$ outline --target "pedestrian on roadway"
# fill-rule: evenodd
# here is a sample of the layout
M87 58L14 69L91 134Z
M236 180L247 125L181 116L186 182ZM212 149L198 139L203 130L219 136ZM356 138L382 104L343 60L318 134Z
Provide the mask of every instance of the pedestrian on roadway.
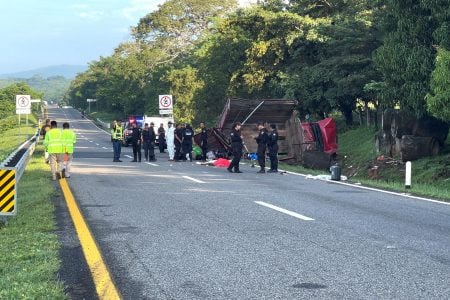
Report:
M167 148L169 155L169 161L173 161L174 160L175 150L175 129L173 126L172 120L168 122L167 139L166 137Z
M64 122L66 123L63 123L62 138L64 157L64 163L65 167L62 172L63 172L63 177L70 178L71 176L71 165L73 160L74 146L75 142L76 144L76 135L74 131L70 129L70 126L68 122Z
M202 150L202 161L205 162L207 157L208 145L208 138L207 129L205 125L205 122L201 122L200 125L201 130L200 135L200 146Z
M47 132L51 129L51 120L46 118L45 123L41 128L40 133L42 135L42 139L45 140L45 136ZM49 163L49 154L45 149L44 154L45 163Z
M165 145L165 130L163 124L164 123L161 123L159 128L158 129L158 137L159 149L160 153L164 153Z
M49 159L51 172L52 176L52 181L57 179L56 173L58 172L59 177L62 178L62 174L61 174L63 167L63 152L62 133L61 129L57 128L57 122L53 120L50 124L51 124L51 129L46 133L44 141L44 145L49 154Z
M194 132L192 128L189 124L186 124L186 128L183 132L182 143L183 157L183 161L187 161L186 160L188 156L191 163L192 161L192 154L193 140Z
M260 170L256 173L265 173L265 167L266 153L267 145L269 138L267 129L265 127L263 122L258 122L258 126L259 134L255 139L257 143L257 151L258 161L260 168Z
M277 159L278 151L278 134L276 124L271 124L270 126L272 130L269 135L268 146L270 162L270 168L269 173L274 173L278 172L278 157Z
M142 131L142 136L144 152L144 156L146 161L156 161L154 150L156 135L154 128L154 122L150 122L150 128L148 123L145 123L144 128Z
M184 129L183 129L181 124L179 122L177 125L176 123L175 136L175 141L174 139L175 145L175 155L174 159L175 161L179 161L181 159L182 153L181 145L183 134Z
M136 122L134 122L133 121L131 131L132 129L131 138L131 142L133 150L133 160L130 162L141 162L141 153L142 133L142 129L138 127Z
M111 131L114 155L113 162L122 162L120 159L122 142L123 138L123 130L122 126L121 121L114 121L113 123L113 127Z
M239 163L242 156L243 144L243 139L241 133L241 122L237 122L233 124L232 130L230 134L230 138L232 150L233 159L232 160L229 167L226 169L230 172L233 172L233 167L234 169L234 173L242 173L239 169Z

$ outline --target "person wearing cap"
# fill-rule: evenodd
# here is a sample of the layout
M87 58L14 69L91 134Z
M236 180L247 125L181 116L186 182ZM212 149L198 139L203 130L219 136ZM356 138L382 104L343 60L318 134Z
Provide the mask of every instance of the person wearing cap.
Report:
M175 150L175 129L173 126L173 125L172 121L169 121L168 124L167 136L166 141L167 145L167 149L169 153L169 161L173 161L174 160Z
M237 122L233 124L232 131L230 134L230 138L233 158L227 170L232 173L234 167L234 173L242 173L239 169L239 163L242 156L243 142L243 141L240 129L241 129L241 122Z
M278 172L278 160L277 156L278 152L278 134L276 126L276 124L271 124L270 126L272 130L269 135L268 146L270 162L270 168L269 173L274 173Z
M257 143L257 151L258 161L260 168L260 170L256 173L265 173L265 164L266 154L267 144L269 140L268 132L266 128L265 127L263 122L258 122L258 126L259 134L255 139Z
M156 138L156 134L154 130L154 124L152 121L149 128L149 124L147 123L144 124L144 128L142 131L142 136L144 152L144 156L146 161L156 161L154 150L155 142Z

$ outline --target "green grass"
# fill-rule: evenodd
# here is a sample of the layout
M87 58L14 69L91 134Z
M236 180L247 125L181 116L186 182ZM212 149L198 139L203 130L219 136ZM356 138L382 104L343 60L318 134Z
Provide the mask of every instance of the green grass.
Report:
M348 176L351 181L358 181L366 185L384 188L391 190L438 198L450 201L450 142L447 138L447 143L442 154L438 156L425 158L412 162L412 181L410 190L406 190L404 187L405 165L399 160L393 165L389 165L383 162L377 162L376 158L379 154L376 153L374 143L375 132L373 128L362 127L349 130L339 136L339 148L338 152L340 161L343 168L343 174ZM379 166L379 172L380 178L377 180L371 180L368 175L368 168L375 165Z
M25 119L22 115L21 125L19 128L18 121L18 117L14 116L1 120L1 122L6 123L13 124L13 128L2 130L0 142L0 162L4 160L7 157L23 143L30 138L36 133L37 127L36 117L33 115L29 115L29 123L28 127L25 123Z
M43 161L43 153L42 146L39 146L29 163L18 185L18 197L17 201L18 212L17 216L8 218L9 224L0 227L0 278L0 299L67 299L62 282L58 281L57 274L60 267L59 252L60 245L55 231L56 227L54 216L54 206L50 200L55 196L54 188L50 181L49 168Z

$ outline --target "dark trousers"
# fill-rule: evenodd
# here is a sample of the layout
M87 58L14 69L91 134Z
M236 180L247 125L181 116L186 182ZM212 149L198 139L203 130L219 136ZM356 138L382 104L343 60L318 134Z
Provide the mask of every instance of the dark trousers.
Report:
M271 167L269 168L272 170L278 170L278 156L277 158L278 150L278 146L274 146L276 147L271 147L269 150L269 155Z
M190 155L189 156L190 161L192 161L192 143L183 143L182 146L183 155L182 159L185 160L186 160L186 154Z
M175 142L175 154L174 159L176 160L180 160L181 158L181 143L177 142Z
M207 157L207 149L208 149L207 145L202 145L201 150L202 148L202 160L205 161L206 161Z
M266 156L265 158L266 152L266 147L258 146L257 150L258 162L261 169L262 170L266 169L265 168L265 162Z
M137 161L141 162L141 145L142 144L133 142L132 144L133 150L133 161Z
M114 156L113 160L116 161L120 159L121 149L122 141L118 140L113 140L113 146Z
M146 160L151 160L151 161L155 160L154 145L154 143L149 141L144 141L143 145L144 151L144 156Z
M158 139L159 145L159 149L160 153L164 153L165 145L165 140L164 138L160 138Z
M239 163L241 159L242 155L242 148L233 148L232 151L233 158L228 169L230 169L230 170L234 168L234 172L239 171Z

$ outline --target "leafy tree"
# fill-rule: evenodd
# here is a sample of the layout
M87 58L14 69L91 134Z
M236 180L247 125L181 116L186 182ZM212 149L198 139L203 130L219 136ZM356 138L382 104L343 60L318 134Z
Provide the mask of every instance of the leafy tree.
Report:
M383 45L375 53L375 64L382 74L386 88L382 91L385 98L395 99L402 109L408 110L420 116L426 113L425 96L429 90L430 79L431 73L434 68L435 50L433 46L433 33L436 28L436 21L432 16L431 10L427 7L421 4L419 0L412 0L408 1L398 0L386 0L385 13L382 20L383 24L383 29L386 34Z
M431 86L431 93L427 95L427 106L428 110L432 115L445 121L450 121L450 51L442 48L438 50L438 53L436 61L436 67L432 73Z
M43 94L33 90L28 84L21 82L19 83L15 83L6 87L0 90L0 119L14 114L16 105L16 95L30 95L32 99L41 99ZM32 110L36 111L40 110L38 105L32 105Z

